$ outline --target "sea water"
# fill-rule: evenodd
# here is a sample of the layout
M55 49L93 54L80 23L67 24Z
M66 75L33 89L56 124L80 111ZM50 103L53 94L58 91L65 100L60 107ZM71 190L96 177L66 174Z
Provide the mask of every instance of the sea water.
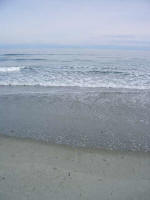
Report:
M66 48L51 48L49 49L0 49L0 85L29 85L34 86L38 85L45 86L68 86L91 87L98 87L121 88L125 88L150 89L150 51L112 50L90 49L76 48L72 49Z

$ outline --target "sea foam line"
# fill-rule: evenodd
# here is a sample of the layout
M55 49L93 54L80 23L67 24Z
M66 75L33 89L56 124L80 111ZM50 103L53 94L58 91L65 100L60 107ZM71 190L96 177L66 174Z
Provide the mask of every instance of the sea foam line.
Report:
M0 72L11 72L20 71L21 67L0 67Z

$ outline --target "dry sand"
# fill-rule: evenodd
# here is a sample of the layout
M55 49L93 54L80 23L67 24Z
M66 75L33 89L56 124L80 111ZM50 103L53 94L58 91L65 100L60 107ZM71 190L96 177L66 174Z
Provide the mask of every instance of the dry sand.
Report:
M18 139L4 136L0 136L0 200L46 200L50 199L65 200L89 199L98 200L133 200L150 200L150 153L134 152L123 152L74 148L67 147L62 145L58 145L35 141L27 139Z

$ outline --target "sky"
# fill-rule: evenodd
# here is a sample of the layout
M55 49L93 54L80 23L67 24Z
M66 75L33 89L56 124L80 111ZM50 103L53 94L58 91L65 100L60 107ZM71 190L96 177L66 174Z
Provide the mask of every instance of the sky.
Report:
M141 48L141 47L150 49L150 0L0 0L0 45L35 45L70 46L68 45L77 46L116 46Z

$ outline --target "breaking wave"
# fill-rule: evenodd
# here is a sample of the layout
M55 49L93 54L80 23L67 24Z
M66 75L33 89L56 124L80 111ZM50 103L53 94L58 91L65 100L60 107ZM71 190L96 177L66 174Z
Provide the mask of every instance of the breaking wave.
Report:
M0 67L0 72L11 72L20 71L21 67Z

